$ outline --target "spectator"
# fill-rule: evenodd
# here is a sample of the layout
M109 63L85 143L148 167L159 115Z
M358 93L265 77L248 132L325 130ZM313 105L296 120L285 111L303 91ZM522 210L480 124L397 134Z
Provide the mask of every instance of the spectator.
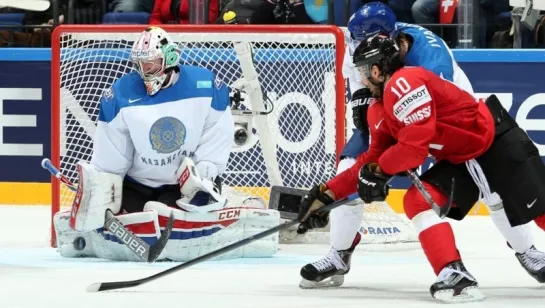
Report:
M228 11L233 11L237 16L237 23L242 24L314 24L313 20L307 14L303 0L231 0L222 11L216 23L223 23L223 14Z
M481 22L482 22L481 27L484 23L484 28L486 35L486 42L495 46L495 47L499 47L511 40L505 34L508 33L511 27L511 20L503 20L498 17L500 13L510 11L509 0L480 0L480 5L481 9L479 13Z
M439 24L439 5L440 0L415 0L411 7L411 12L413 20L417 24Z
M275 5L270 2L262 0L230 0L222 10L219 17L215 22L219 24L224 24L223 15L230 10L236 14L236 23L241 24L274 24L275 20L273 12Z
M411 23L415 23L415 22L411 13L411 7L412 7L415 0L390 0L385 2L387 3L387 4L392 10L396 15L398 21L400 22Z
M189 15L189 0L156 0L149 21L150 24L166 24L170 23L179 24L190 24ZM209 9L209 23L214 23L218 17L219 7L219 0L210 0Z
M42 12L38 11L29 11L12 8L0 8L0 13L24 13L23 25L33 27L17 28L0 28L0 47L51 47L51 37L53 25L54 23L52 17L52 6L47 10ZM60 13L62 14L67 7L60 5ZM60 14L59 21L61 24L64 20L64 16Z
M154 0L108 0L108 10L111 12L144 12L151 13L154 7Z
M412 5L411 10L411 14L415 24L420 24L437 34L445 41L450 48L456 48L458 40L457 34L457 30L455 27L433 26L433 24L440 24L440 14L439 9L441 0L416 0ZM455 25L456 22L456 14L454 14L454 18L450 22ZM450 5L454 5L453 1ZM447 4L450 2L444 2Z

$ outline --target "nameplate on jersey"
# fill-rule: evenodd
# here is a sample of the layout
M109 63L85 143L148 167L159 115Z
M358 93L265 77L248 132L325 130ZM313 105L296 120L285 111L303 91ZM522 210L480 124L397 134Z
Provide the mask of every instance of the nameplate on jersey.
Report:
M431 101L431 96L426 86L422 85L408 93L404 96L395 104L393 108L395 117L400 121L403 122L403 120L415 110Z

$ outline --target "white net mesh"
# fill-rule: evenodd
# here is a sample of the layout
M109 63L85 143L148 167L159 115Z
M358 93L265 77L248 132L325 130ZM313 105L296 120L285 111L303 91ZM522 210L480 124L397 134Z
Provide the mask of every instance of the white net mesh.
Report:
M255 197L260 197L268 202L269 188L273 185L307 188L335 176L336 146L346 141L336 136L336 126L345 127L345 123L337 123L336 110L345 103L336 99L336 93L345 88L335 83L337 57L343 58L343 54L338 52L336 43L339 35L335 30L330 33L281 33L273 28L267 33L221 33L212 31L196 33L184 33L182 27L169 32L182 51L182 64L207 67L223 80L231 89L244 87L240 109L271 112L266 115L255 116L250 123L250 137L244 145L234 145L227 170L223 176L224 184ZM116 80L132 70L132 65L128 60L132 44L139 35L140 31L122 31L115 33L109 30L102 33L81 31L75 30L56 31L60 34L60 45L52 47L60 54L60 86L53 84L53 91L60 91L59 100L60 124L59 147L61 172L71 180L77 183L76 163L81 160L89 161L92 154L93 139L102 93ZM368 211L372 220L385 222L392 221L405 223L387 206ZM72 192L61 187L57 192L60 202L52 205L56 208L70 206L74 196Z
M272 33L268 34L172 33L171 37L178 43L182 52L182 64L205 67L213 71L228 85L252 81L252 70L259 76L257 89L247 88L242 96L241 109L257 110L274 108L269 115L254 117L252 133L247 143L241 146L234 146L224 178L225 185L239 188L251 195L263 197L267 201L269 186L282 185L293 187L309 187L334 175L336 138L335 133L335 36L331 34L288 34ZM61 38L62 45L60 50L61 106L61 170L70 180L76 181L75 163L81 160L90 160L94 133L101 95L114 81L132 70L132 65L128 60L130 49L138 34L132 33L66 33ZM61 207L71 204L73 196L71 192L63 190L61 194ZM234 44L239 44L243 48L250 46L254 55L237 54ZM244 62L252 64L250 71L244 72ZM260 136L268 136L267 146L264 146ZM261 97L252 97L251 91L262 93Z

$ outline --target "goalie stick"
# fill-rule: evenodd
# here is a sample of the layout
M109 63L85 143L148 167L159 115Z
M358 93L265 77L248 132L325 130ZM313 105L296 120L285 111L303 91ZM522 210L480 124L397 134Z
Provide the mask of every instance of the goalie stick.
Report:
M275 233L281 230L294 226L300 222L299 218L294 220L289 221L267 230L251 236L247 238L211 252L158 273L141 279L129 281L109 282L97 283L90 285L87 289L88 292L98 292L133 287L147 283L197 264L220 255L228 252ZM346 198L320 208L316 213L324 213L347 203L358 198L358 194L356 193Z
M151 263L157 259L165 247L172 231L174 220L173 212L171 212L167 225L161 233L161 235L157 242L152 247L129 230L118 220L110 209L105 210L105 220L104 227L108 230L117 230L116 235L119 239L126 247L143 260ZM48 158L43 159L41 164L43 168L47 170L62 183L66 185L72 192L77 192L77 187L53 165ZM119 232L123 236L118 236Z
M412 182L426 200L431 206L433 211L441 218L445 218L449 211L452 206L455 184L454 178L453 177L447 203L442 206L437 205L416 174L412 171L408 170L406 173Z

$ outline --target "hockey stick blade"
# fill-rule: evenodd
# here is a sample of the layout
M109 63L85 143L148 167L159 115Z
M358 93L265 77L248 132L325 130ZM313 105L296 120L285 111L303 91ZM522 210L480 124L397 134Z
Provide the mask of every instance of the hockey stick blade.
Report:
M151 247L122 224L111 210L107 209L105 212L105 220L104 227L114 234L118 239L122 243L130 250L144 261L149 262L154 262L159 256L165 247L171 234L174 220L172 211L167 224L161 235L157 242ZM77 187L54 166L49 159L45 158L41 163L42 167L47 170L62 183L66 185L72 192L77 192Z
M452 207L455 187L455 181L453 177L452 179L451 186L448 197L447 203L441 206L437 205L423 184L415 173L411 171L406 171L406 173L412 182L426 200L430 205L435 213L441 218L445 218Z
M289 221L267 230L253 235L240 241L226 246L206 254L153 275L141 279L129 281L109 282L97 283L90 285L87 289L88 292L98 292L119 289L128 288L138 286L155 280L168 275L187 268L238 248L253 242L300 223L300 220L296 219L296 220ZM346 198L325 206L318 210L317 213L324 213L347 203L358 198L358 194L356 193Z
M137 256L144 261L149 260L150 249L151 247L139 237L129 230L125 228L119 220L115 218L115 214L108 208L105 212L105 220L104 227L132 252Z
M161 233L161 235L155 244L151 246L145 242L124 226L122 224L115 216L112 211L108 209L105 214L105 222L104 226L122 243L132 252L144 261L151 263L155 261L158 258L168 242L173 226L174 219L173 212L171 212L167 225Z
M157 260L157 259L166 246L171 235L174 221L174 215L172 211L171 212L168 221L168 222L165 228L161 233L161 235L157 242L152 246L150 247L148 257L148 262L151 263Z

